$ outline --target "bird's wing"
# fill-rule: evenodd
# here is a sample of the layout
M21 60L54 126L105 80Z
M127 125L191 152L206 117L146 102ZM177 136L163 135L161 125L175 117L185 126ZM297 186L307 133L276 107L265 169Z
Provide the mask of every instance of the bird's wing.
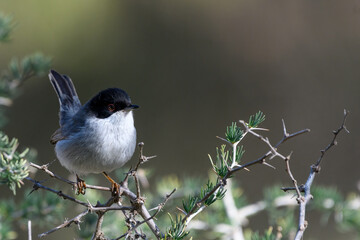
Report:
M53 70L50 70L49 77L50 81L52 84L58 96L60 104L60 111L59 115L60 119L60 126L62 126L78 112L81 107L81 104L77 94L74 86L71 80L68 76L59 74L59 73Z

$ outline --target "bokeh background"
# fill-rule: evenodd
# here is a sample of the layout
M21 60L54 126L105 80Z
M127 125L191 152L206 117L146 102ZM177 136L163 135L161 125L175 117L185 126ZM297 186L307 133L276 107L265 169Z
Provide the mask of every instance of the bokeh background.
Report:
M341 124L344 108L351 110L347 125L351 133L339 136L339 146L331 150L323 163L321 174L317 176L315 184L335 186L344 194L358 191L360 160L359 136L360 130L356 125L359 121L360 77L360 2L327 0L311 1L246 0L238 1L99 1L92 0L64 1L16 1L0 0L0 12L13 15L17 24L10 43L0 45L0 68L5 69L12 57L20 57L38 51L53 58L53 68L72 77L80 98L84 102L102 89L109 87L119 87L125 89L140 108L135 113L135 121L138 132L138 141L145 141L145 153L159 155L147 167L152 168L157 176L173 173L182 176L207 176L210 165L206 154L215 154L215 147L222 143L214 136L223 136L226 126L240 119L248 119L249 115L262 110L268 118L262 126L271 129L268 135L274 144L282 137L281 119L285 119L289 132L310 127L311 132L287 143L281 148L285 154L293 150L292 169L299 182L305 182L311 165L319 155L319 150L328 144L332 136L331 131ZM38 162L45 163L53 161L55 156L48 138L58 126L58 102L49 80L45 76L27 82L23 88L23 93L8 111L10 121L4 130L8 135L18 137L23 145L38 149ZM251 172L241 172L236 179L244 189L250 201L261 200L263 187L279 183L292 185L284 170L284 163L276 159L272 162L278 170L256 165ZM353 239L353 235L340 233L334 230L334 226L321 226L317 215L313 215L306 233L307 239ZM245 144L246 150L244 161L250 161L261 155L267 149L255 139L249 138ZM71 239L72 230L66 229L48 239L63 239L66 233ZM254 218L251 227L262 232L266 224L257 223ZM59 174L69 174L56 162L51 165ZM135 163L134 159L126 168ZM0 187L7 194L7 189Z

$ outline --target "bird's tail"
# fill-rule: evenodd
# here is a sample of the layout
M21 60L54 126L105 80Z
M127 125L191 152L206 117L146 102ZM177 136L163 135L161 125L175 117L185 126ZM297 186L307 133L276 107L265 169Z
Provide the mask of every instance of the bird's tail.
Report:
M71 80L68 76L59 74L59 73L54 70L50 70L49 77L50 81L52 84L58 96L58 97L60 104L60 122L61 126L62 124L67 118L71 117L81 108L81 104L77 94L74 86Z

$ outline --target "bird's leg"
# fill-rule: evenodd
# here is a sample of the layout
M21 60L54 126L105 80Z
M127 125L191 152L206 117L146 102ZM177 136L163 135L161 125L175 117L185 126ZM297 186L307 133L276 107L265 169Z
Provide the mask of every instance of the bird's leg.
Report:
M120 185L113 180L106 172L103 172L103 174L108 180L109 182L110 180L111 185L111 189L113 197L114 196L118 196L120 192Z
M76 194L78 195L80 194L85 195L86 191L86 184L84 180L82 179L76 174L77 182L76 181L77 190Z

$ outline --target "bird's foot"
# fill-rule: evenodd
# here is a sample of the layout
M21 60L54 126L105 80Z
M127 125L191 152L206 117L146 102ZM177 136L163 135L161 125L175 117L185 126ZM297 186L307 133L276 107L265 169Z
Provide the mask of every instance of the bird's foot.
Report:
M114 182L114 184L113 182L111 187L112 195L113 196L119 196L120 190L120 185L118 183Z
M112 196L117 197L119 197L120 193L120 185L113 180L106 172L103 172L103 174L108 180L111 184L111 188Z
M83 194L81 195L85 195L86 191L86 184L84 180L80 178L79 177L76 173L77 182L76 183L77 192L76 190L76 195Z

